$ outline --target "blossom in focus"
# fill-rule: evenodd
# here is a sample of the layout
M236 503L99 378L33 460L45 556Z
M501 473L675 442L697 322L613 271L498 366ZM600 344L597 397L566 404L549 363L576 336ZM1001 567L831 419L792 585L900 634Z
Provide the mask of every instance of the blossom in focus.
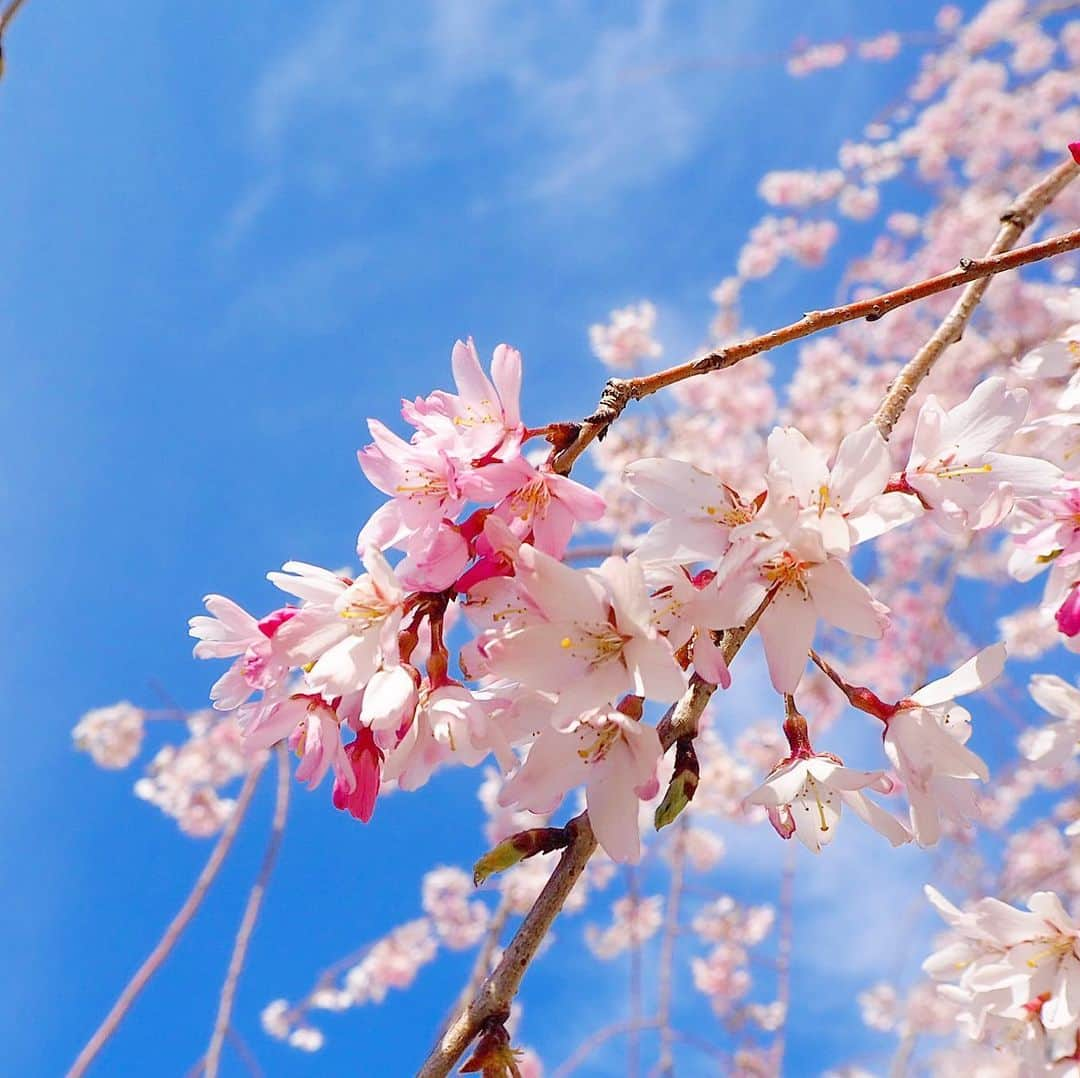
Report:
M627 692L662 703L669 703L683 692L684 678L669 643L653 626L651 606L641 566L633 559L608 558L597 570L575 570L524 544L518 553L517 580L537 612L502 630L490 630L480 638L479 647L491 673L516 681L529 688L558 693L550 720L558 726L574 722L584 711L607 706Z
M775 427L768 439L769 470L767 477L770 506L791 498L799 508L799 525L819 531L826 553L836 555L846 555L854 545L868 540L914 519L922 511L916 499L900 492L885 493L891 470L886 443L874 424L868 424L843 438L831 470L825 456L795 427Z
M561 558L568 546L576 524L597 522L606 511L603 497L582 484L553 472L537 469L520 457L517 462L518 476L514 489L495 506L494 514L505 521L515 536L554 558Z
M543 730L529 748L525 761L500 792L499 803L505 806L516 805L536 813L549 813L556 809L569 789L584 784L590 821L599 843L614 861L634 863L640 859L639 800L650 800L659 791L656 768L662 752L656 729L618 710L609 708L587 714L570 731Z
M733 530L753 522L761 503L748 503L718 477L687 462L665 458L645 458L633 462L623 470L623 480L629 488L666 518L655 524L639 543L635 553L642 562L661 561L719 561L730 545Z
M658 358L663 350L653 336L657 313L653 303L645 302L612 311L608 324L593 324L588 331L593 352L602 363L615 370L632 369L638 360Z
M925 961L922 968L937 981L944 982L940 990L961 1007L960 1022L971 1037L979 1037L991 1022L1003 1020L1019 1034L1035 1015L1046 1034L1051 1060L1073 1058L1077 1048L1076 1036L1080 1025L1080 930L1054 893L1043 891L1031 895L1026 912L992 898L983 898L965 911L954 906L932 887L926 886L926 895L951 929L944 945Z
M523 431L519 402L522 379L522 362L520 352L503 343L494 349L490 379L484 373L472 338L466 342L456 341L450 361L458 394L437 391L426 397L403 403L402 416L418 430L413 442L434 444L462 462L483 457L497 450L503 450L504 459L515 454Z
M955 697L978 691L1001 675L1007 654L1003 644L996 644L983 650L952 673L928 684L898 704L896 709L887 719L883 740L886 753L906 788L909 801L912 832L920 845L929 846L937 843L941 833L940 816L959 822L970 820L975 814L975 793L970 780L989 781L989 772L983 760L965 746L971 732L969 711L953 703Z
M746 803L764 805L774 829L783 837L789 838L794 834L811 852L819 853L824 845L831 843L844 805L896 846L910 841L910 834L898 820L867 797L862 791L868 789L887 794L893 789L893 782L881 771L859 771L843 766L836 757L824 753L790 757L779 764L759 787L746 797Z
M1016 535L1014 551L1010 554L1008 566L1010 573L1016 580L1027 581L1051 565L1057 570L1080 563L1080 487L1070 484L1055 491L1050 497L1034 500L1026 505L1013 529Z
M351 815L365 823L369 822L372 817L380 786L381 770L383 754L376 744L369 727L361 727L353 741L343 748L351 770L352 776L351 785L344 769L335 776L332 798L335 808L349 811Z
M286 562L281 572L268 573L268 579L282 590L303 600L300 610L277 634L291 664L305 667L309 687L335 696L362 689L384 662L394 664L398 656L397 634L401 619L404 593L395 573L379 550L367 550L363 560L367 571L355 580L337 576L328 570L295 561Z
M798 507L788 500L769 512L769 519L781 537L782 550L761 565L760 574L772 597L758 622L771 680L778 692L794 693L802 677L819 618L839 629L869 639L880 639L888 622L888 611L850 571L840 559L827 555L820 530L801 526Z
M742 625L760 604L767 592L753 561L755 554L753 543L744 542L721 561L719 571L706 570L692 577L683 566L646 566L646 578L652 591L653 621L676 651L688 644L696 672L706 681L727 688L731 680L723 654L713 637L714 632Z
M998 524L1013 506L1014 500L1048 494L1062 477L1059 468L1038 458L999 453L994 450L1019 430L1028 410L1028 393L1022 389L1006 390L1004 378L992 377L979 384L967 400L946 412L934 396L928 397L919 413L910 457L902 479L947 525L978 530Z
M219 595L207 595L204 602L211 616L195 616L189 620L189 634L199 641L193 648L194 656L201 659L240 656L211 688L210 697L216 709L226 711L239 707L256 691L267 693L279 686L286 680L290 668L285 649L277 638L278 631L296 612L294 608L280 608L259 621L231 600Z

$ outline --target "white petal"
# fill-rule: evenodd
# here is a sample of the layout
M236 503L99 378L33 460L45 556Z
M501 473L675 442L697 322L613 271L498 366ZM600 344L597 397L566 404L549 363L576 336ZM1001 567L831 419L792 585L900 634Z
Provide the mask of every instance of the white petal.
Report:
M862 820L889 840L893 847L905 844L911 841L911 835L907 829L898 819L859 791L842 793L843 800Z
M959 696L977 691L997 678L1003 671L1006 658L1006 649L1003 642L985 648L951 674L930 683L911 695L911 700L923 706L933 706L948 702Z
M881 612L884 608L874 600L868 588L853 577L845 565L834 557L826 562L811 568L806 572L816 612L830 624L851 633L873 639L881 638L887 620Z
M830 494L844 513L853 513L883 492L891 474L891 464L886 443L875 425L868 424L844 438L840 445L829 481Z
M599 843L613 860L619 863L635 863L640 860L641 850L638 817L639 798L618 769L597 767L587 786L586 796L590 822Z
M817 617L814 603L799 591L789 588L781 591L766 608L758 622L758 629L762 639L772 683L779 693L793 693L798 685L807 662L809 649L812 644Z

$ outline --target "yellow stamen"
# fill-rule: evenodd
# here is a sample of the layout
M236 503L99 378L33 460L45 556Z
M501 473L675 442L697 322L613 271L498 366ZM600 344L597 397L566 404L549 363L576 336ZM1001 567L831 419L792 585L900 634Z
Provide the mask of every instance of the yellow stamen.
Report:
M961 478L970 475L992 473L992 464L986 463L980 466L969 466L943 470L935 473L939 479L944 479Z

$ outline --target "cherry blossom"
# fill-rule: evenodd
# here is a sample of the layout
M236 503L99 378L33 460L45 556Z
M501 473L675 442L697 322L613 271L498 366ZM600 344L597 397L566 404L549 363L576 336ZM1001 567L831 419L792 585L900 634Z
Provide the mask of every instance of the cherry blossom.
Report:
M126 701L111 706L93 709L84 714L72 731L72 738L77 748L87 752L98 766L109 769L121 769L128 766L139 753L143 740L145 716L143 711Z
M957 821L969 820L975 816L975 793L969 783L973 779L990 780L986 764L965 745L970 735L970 713L953 702L955 697L978 691L999 677L1004 667L1006 654L1004 645L999 644L983 650L952 673L926 685L901 702L887 718L883 740L886 753L905 787L909 801L912 833L921 846L935 845L941 834L940 816Z
M662 750L654 728L619 710L607 709L584 716L570 731L544 730L530 748L523 764L505 785L498 800L505 805L517 805L536 813L548 813L557 808L568 790L584 783L590 818L598 840L613 861L634 862L641 858L637 800L650 800L659 790L656 770Z
M1022 746L1025 756L1042 767L1057 767L1074 755L1080 745L1080 690L1055 675L1034 675L1029 682L1029 692L1038 706L1059 720L1032 731L1030 736L1025 737Z
M558 686L550 720L558 726L574 722L583 711L606 706L626 692L667 704L681 693L685 682L668 642L655 630L642 569L634 560L608 558L598 570L573 570L526 544L520 550L516 577L538 613L501 631L491 630L480 640L480 650L491 673L512 679L530 688L545 690Z
M657 314L654 304L646 302L612 311L608 325L596 324L590 327L589 334L592 349L597 358L608 367L616 370L633 368L637 361L644 359L655 359L663 353L660 344L653 337Z
M923 968L936 980L948 982L941 990L962 1007L960 1021L977 1037L992 1021L1001 1019L1022 1027L1035 1015L1046 1033L1051 1058L1072 1057L1076 1050L1076 1036L1080 1020L1080 956L1077 946L1080 930L1052 892L1038 892L1030 897L1028 913L991 898L982 899L967 911L955 907L929 885L926 895L952 929L952 940L926 960Z
M1062 475L1053 464L1033 458L1006 454L993 451L1019 429L1028 411L1028 395L1023 389L1006 390L1004 378L994 377L980 383L967 401L946 412L934 396L927 399L919 413L911 454L903 476L906 488L912 489L946 524L977 529L990 527L1002 521L1016 499L1049 494Z

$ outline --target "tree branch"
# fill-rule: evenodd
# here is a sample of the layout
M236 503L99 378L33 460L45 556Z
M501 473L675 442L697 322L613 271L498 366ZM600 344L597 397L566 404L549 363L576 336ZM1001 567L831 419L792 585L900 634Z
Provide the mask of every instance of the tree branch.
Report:
M672 860L671 878L665 912L665 926L661 944L659 967L658 1006L660 1045L660 1053L655 1073L665 1078L674 1078L675 1064L672 1046L674 1031L671 1024L671 1009L673 990L673 972L676 944L679 931L680 904L683 889L686 853L687 830L686 815L680 820Z
M232 1012L237 985L265 893L277 859L284 833L288 811L291 777L286 745L284 741L277 744L277 792L270 836L256 882L250 891L237 934L222 990L215 1024L205 1059L205 1078L217 1078L223 1044L230 1029Z
M2 49L4 35L8 26L25 2L25 0L11 0L0 14L0 78L2 78L4 71L4 65Z
M266 765L265 759L252 767L247 776L235 807L226 823L210 857L198 877L190 893L157 944L124 989L103 1022L84 1047L68 1072L67 1078L81 1078L125 1016L138 995L167 958L173 947L194 916L230 850Z
M574 440L554 455L553 468L566 475L585 448L616 419L627 403L694 376L734 365L740 360L841 323L866 318L873 320L904 304L1080 247L1080 230L1006 253L1002 253L1070 181L1080 175L1080 168L1070 158L1018 198L1003 215L1003 226L988 258L964 262L958 269L878 297L825 311L811 312L798 322L688 363L638 379L608 381L597 412L582 423ZM570 821L571 842L496 967L470 1004L437 1042L418 1074L418 1078L445 1078L486 1020L506 1015L526 970L551 925L598 844L586 811ZM680 736L692 736L715 687L692 675L685 693L658 724L657 730L665 752ZM928 359L921 360L921 379L956 338L955 330L966 325L985 290L985 282L974 298L967 301L961 321L951 312L930 340L947 337ZM773 596L771 592L744 626L724 632L721 646L726 664L731 664ZM902 396L894 384L885 401L897 393L897 402L891 409L886 438L911 397L911 391ZM897 384L930 345L929 341L897 379ZM1012 240L1002 240L1008 229Z
M963 259L958 267L940 275L880 295L830 309L808 312L798 321L659 372L630 379L612 379L606 384L596 411L578 424L575 438L553 455L552 469L566 475L590 443L602 436L632 400L638 400L688 379L730 367L747 358L835 326L862 319L874 322L896 308L975 281L958 302L957 309L963 304L968 313L956 321L961 331L988 285L989 277L1080 248L1080 229L1014 250L1009 250L1026 227L1080 171L1080 167L1070 158L1020 196L1002 216L1003 226L985 258ZM927 371L944 348L957 339L957 329L947 327L948 319L920 353L921 363ZM890 410L903 409L898 395L889 401ZM926 371L913 382L909 396ZM937 337L953 335L942 343Z
M945 349L959 340L990 283L991 277L983 275L968 285L935 333L909 362L894 381L873 420L884 437L888 438L905 406ZM1055 249L1055 245L1079 234L1080 230L1037 244L1011 251L1022 233L1050 203L1080 172L1080 166L1070 159L1064 162L1046 177L1022 193L1001 216L1001 226L985 257L972 265L1004 264L1034 250L1048 249L1047 256L1071 249L1076 245Z

